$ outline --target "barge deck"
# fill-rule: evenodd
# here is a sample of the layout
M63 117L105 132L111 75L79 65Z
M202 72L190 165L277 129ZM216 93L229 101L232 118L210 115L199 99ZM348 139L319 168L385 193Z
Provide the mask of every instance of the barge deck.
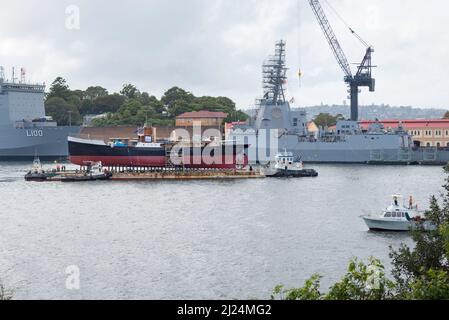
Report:
M254 171L240 170L204 169L178 169L170 168L148 169L133 169L119 170L104 170L108 175L108 179L95 179L98 180L125 181L143 181L166 180L226 180L249 179L254 179L265 178L265 175L258 170ZM39 181L54 182L62 182L81 181L82 178L88 176L88 172L84 170L75 170L57 172L55 170L45 173L46 178Z

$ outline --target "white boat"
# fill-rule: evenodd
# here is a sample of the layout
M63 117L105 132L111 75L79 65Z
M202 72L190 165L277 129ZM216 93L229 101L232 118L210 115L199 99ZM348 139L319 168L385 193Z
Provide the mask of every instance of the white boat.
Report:
M413 204L413 200L410 196L409 206L405 206L401 195L394 195L392 204L388 207L378 216L361 216L370 230L379 231L409 231L418 228L422 225L425 230L434 230L435 226L425 218L425 212L418 210L418 206Z
M285 151L277 154L275 158L275 162L274 166L270 166L265 172L266 177L317 177L318 173L313 169L305 169L302 161L296 161L292 152L289 152Z

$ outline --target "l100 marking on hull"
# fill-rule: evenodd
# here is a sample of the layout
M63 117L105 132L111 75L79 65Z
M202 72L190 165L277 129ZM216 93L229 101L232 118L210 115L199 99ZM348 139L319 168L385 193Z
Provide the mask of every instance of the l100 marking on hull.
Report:
M43 137L44 135L44 134L43 130L26 130L26 133L27 137Z

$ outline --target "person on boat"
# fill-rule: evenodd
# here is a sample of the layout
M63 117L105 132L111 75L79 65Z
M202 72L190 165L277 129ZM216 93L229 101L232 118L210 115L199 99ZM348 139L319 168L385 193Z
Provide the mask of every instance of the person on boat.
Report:
M413 209L413 198L414 197L410 196L409 203L409 209Z
M394 202L395 206L398 206L398 198L396 197L394 197Z

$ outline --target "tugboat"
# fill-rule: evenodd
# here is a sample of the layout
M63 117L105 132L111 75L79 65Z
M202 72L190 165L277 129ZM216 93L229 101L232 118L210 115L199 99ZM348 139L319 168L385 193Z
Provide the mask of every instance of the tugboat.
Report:
M413 204L413 199L411 196L410 199L409 206L405 206L401 199L403 199L402 195L394 195L392 204L378 216L361 216L371 231L409 231L420 227L421 226L427 231L435 230L435 226L431 222L426 219L424 211L418 210L418 206Z
M276 155L275 160L276 162L273 169L269 168L264 174L268 177L291 177L295 178L306 177L318 177L318 172L313 169L305 169L302 160L297 161L296 162L292 152L289 152L285 151Z
M41 182L46 181L48 177L48 174L44 171L39 157L36 156L33 162L33 165L31 170L25 175L25 179L26 181Z
M88 165L86 171L81 174L72 174L61 177L61 182L77 182L94 181L107 180L111 179L113 174L107 170L103 170L102 162L96 162Z

